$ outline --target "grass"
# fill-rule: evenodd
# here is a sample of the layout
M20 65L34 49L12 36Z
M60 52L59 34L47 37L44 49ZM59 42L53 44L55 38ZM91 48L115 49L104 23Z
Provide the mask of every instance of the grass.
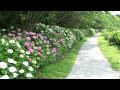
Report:
M63 60L60 60L53 64L47 65L42 68L36 76L35 78L44 79L63 79L69 74L71 69L72 69L72 67L75 62L78 52L82 45L88 38L85 38L79 42L71 49L69 53L67 53L67 54Z
M100 36L98 39L98 41L100 49L105 57L107 58L105 59L109 59L108 60L111 64L112 68L115 70L120 70L120 49L116 46L111 46L107 40L105 40L103 36Z

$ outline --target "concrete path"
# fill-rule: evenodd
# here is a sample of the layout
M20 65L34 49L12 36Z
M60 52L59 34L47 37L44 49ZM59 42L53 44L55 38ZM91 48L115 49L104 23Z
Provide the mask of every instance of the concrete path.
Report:
M97 41L99 34L96 34L96 35L88 39L89 40L85 43L83 45L80 50L76 61L70 73L66 78L67 79L118 79L120 78L119 75L120 75L119 72L115 71L112 69L110 64L102 54L100 50L99 49Z

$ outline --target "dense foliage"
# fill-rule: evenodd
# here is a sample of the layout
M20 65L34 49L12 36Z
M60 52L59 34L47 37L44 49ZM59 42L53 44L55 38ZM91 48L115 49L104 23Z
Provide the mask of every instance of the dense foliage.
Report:
M107 40L109 40L109 42L111 45L115 45L120 46L120 30L107 30L107 29L103 31L102 34L105 38Z
M111 12L105 11L0 11L0 77L1 79L10 78L33 78L36 73L36 71L46 64L50 64L57 60L61 60L68 51L79 41L86 37L94 35L96 31L99 31L103 29L107 29L103 31L103 35L109 40L111 44L115 44L118 45L120 44L120 40L118 28L120 28L120 20L119 16L114 16L109 13ZM109 31L111 30L112 32Z
M120 26L120 20L119 16L113 16L110 12L106 11L0 11L0 27L5 28L9 28L11 26L15 26L21 28L23 28L29 30L33 30L33 28L34 24L39 23L43 23L47 25L55 25L70 28L79 28L83 29L90 28L102 29L107 28L112 28L110 29L119 28Z
M87 36L91 36L94 35L94 29L81 29L83 30L77 29L72 28L70 29L57 26L51 26L39 23L38 23L34 25L34 32L32 31L27 31L23 29L17 29L12 26L11 28L7 29L1 29L0 36L1 34L0 41L0 78L22 78L20 79L27 78L33 78L37 70L46 64L49 64L57 60L60 60L69 49L73 47L72 46L80 40Z

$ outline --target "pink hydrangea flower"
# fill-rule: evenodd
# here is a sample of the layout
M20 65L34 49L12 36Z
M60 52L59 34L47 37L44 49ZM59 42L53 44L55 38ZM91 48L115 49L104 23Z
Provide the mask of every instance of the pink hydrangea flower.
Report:
M29 47L31 45L27 42L25 42L24 45L25 47Z
M17 40L18 39L22 38L22 36L17 36Z
M42 55L39 51L38 54L39 56L43 56Z
M29 52L32 53L34 52L34 49L30 48L29 47Z
M42 37L42 34L37 34L37 36Z
M46 56L43 56L43 59L46 59Z
M39 37L37 36L32 36L33 39L37 39Z
M33 42L29 44L31 45L29 46L35 46L34 42Z
M37 34L37 36L40 36L42 34Z
M57 48L53 48L52 51L56 56L57 53Z
M21 33L17 33L17 35L23 35Z
M30 35L35 35L37 34L33 32L29 32Z
M56 43L57 42L55 38L52 40Z
M26 31L23 32L27 35L28 35L30 34Z
M63 37L61 40L62 43L65 43L65 39Z
M38 49L37 50L39 51L43 48L40 46L36 48Z
M43 41L44 36L43 38L42 34L40 34L39 36Z
M30 37L26 37L26 40L31 40L31 38Z
M12 36L14 35L10 33L7 35Z
M44 35L44 39L47 39L46 35L45 37Z

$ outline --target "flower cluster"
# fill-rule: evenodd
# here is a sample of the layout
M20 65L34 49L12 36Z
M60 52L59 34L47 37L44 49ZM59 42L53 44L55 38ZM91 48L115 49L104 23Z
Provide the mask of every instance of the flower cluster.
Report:
M82 39L83 37L81 32L82 32L81 30L77 29L70 29L57 26L50 26L39 23L37 24L36 24L34 28L34 32L32 31L17 29L16 31L14 27L11 27L9 32L8 32L6 36L5 32L7 31L6 29L2 29L0 33L3 36L1 37L0 38L0 78L3 79L22 78L20 79L27 78L34 78L35 73L36 75L36 70L39 69L40 69L40 67L46 64L51 63L63 56L66 51L70 49L77 41Z
M0 53L1 51L0 56L0 79L5 79L20 78L31 78L33 77L34 67L33 68L32 63L29 62L26 57L28 52L26 53L25 49L23 48L22 47L19 43L19 42L13 39L9 40L9 38L7 39L0 39Z

